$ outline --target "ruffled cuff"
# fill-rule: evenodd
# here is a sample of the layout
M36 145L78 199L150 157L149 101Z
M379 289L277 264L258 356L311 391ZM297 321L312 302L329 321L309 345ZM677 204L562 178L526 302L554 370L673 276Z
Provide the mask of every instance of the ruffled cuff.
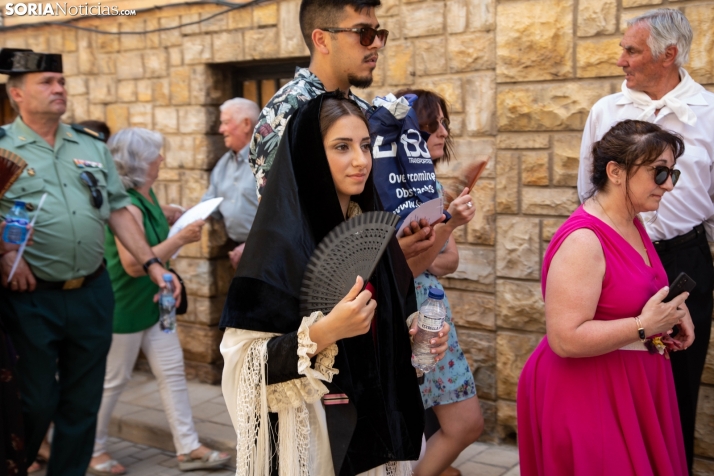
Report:
M269 410L273 412L290 407L296 408L304 402L312 403L317 401L329 391L322 381L331 382L334 375L340 372L333 367L338 350L337 344L332 344L315 356L315 362L314 367L308 354L314 353L318 346L309 338L309 327L323 317L322 312L314 312L309 317L304 317L297 334L298 373L304 377L267 386L267 397Z
M335 358L338 352L337 345L333 343L315 356L315 363L313 368L311 359L307 354L314 354L318 345L310 340L309 327L325 316L318 311L303 319L297 334L298 344L298 373L307 377L325 381L331 382L334 375L339 373L338 369L333 368Z

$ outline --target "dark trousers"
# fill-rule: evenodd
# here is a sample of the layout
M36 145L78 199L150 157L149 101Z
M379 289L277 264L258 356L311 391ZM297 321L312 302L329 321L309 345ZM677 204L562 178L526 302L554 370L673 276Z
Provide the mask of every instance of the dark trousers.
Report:
M2 316L0 316L0 476L25 476L27 464L25 455L24 436L24 427L22 419L21 401L19 397L18 383L15 374L16 355L4 328L2 321Z
M714 286L714 269L711 255L705 234L701 233L694 239L685 243L662 249L662 245L658 247L658 254L666 271L670 284L683 271L697 283L686 302L695 327L695 339L693 345L684 351L674 352L670 354L682 426L686 454L690 475L692 470L695 421L701 377L705 363L711 332L713 304L712 293Z
M28 463L34 461L50 422L54 422L51 456L47 469L47 476L80 476L85 474L93 450L97 415L102 395L106 358L111 343L114 300L107 271L80 289L64 291L45 290L28 293L14 293L0 287L0 305L5 325L18 353L17 372L22 400Z

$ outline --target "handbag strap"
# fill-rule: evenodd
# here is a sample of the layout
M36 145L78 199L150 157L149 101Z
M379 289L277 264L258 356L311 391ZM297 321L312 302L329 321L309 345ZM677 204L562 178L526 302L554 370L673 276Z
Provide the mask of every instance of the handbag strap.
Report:
M141 211L142 213L147 219L146 221L148 222L154 234L154 236L158 245L163 241L151 218L151 213L149 211L139 199L138 203L135 203ZM168 259L165 265L170 271L172 269L168 266L169 262ZM182 285L184 283L179 279Z

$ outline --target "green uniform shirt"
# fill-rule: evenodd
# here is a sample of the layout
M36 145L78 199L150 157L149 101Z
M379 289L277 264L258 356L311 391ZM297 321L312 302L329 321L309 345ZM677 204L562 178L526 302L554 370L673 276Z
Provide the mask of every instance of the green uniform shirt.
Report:
M153 302L153 298L160 288L152 282L149 276L132 277L127 274L121 263L114 235L110 229L106 226L105 256L114 294L115 302L113 326L113 332L121 334L140 332L154 325L159 319L159 304ZM150 193L153 202L147 199L134 189L128 191L133 205L141 210L143 217L143 224L147 241L152 248L167 239L170 228L167 220L152 189Z
M18 117L11 125L5 126L6 136L0 139L0 147L15 153L27 162L27 166L18 179L0 200L0 216L5 217L16 200L24 201L31 220L43 194L48 193L35 225L34 244L25 250L24 257L38 278L49 281L63 281L85 276L96 270L101 264L104 253L104 227L112 211L125 207L132 203L122 185L110 153L104 143L65 124L60 124L57 131L54 148L32 130ZM93 206L89 189L78 176L84 171L89 171L95 176L104 199L102 207L98 209Z

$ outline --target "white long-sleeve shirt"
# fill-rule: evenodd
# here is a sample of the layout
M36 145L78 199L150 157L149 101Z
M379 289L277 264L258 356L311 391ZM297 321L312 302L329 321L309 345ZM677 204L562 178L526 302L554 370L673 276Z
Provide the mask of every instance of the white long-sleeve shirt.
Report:
M677 160L676 167L682 173L672 192L665 193L655 219L654 212L642 213L649 237L654 241L669 239L686 233L699 224L704 223L709 241L714 241L714 93L703 91L687 98L683 98L697 116L697 123L693 126L682 123L672 111L665 107L659 113L647 119L665 129L680 134L685 142L685 153ZM592 169L592 147L614 124L627 119L636 119L642 113L642 109L636 107L621 92L602 98L593 106L585 126L581 147L577 188L580 200L585 201L593 187L590 181Z

